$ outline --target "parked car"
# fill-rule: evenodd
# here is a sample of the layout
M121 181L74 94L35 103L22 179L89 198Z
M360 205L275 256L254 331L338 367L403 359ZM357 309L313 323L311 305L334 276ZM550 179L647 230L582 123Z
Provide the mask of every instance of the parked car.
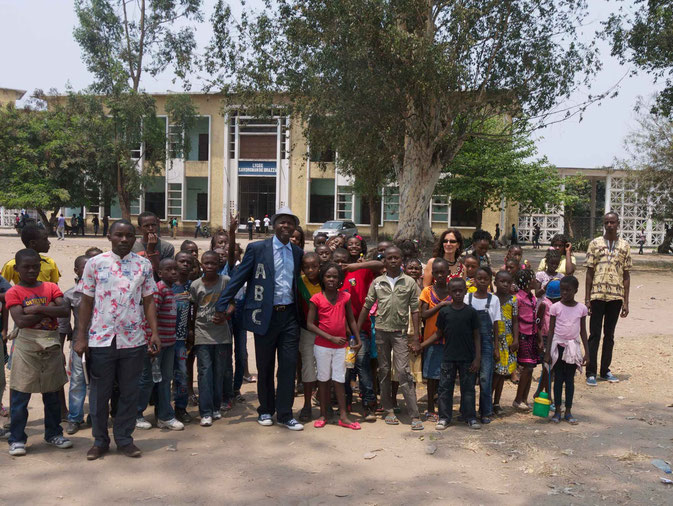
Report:
M352 221L342 220L331 220L326 222L317 230L313 233L313 237L320 233L326 234L328 238L341 234L347 237L358 233L357 228Z

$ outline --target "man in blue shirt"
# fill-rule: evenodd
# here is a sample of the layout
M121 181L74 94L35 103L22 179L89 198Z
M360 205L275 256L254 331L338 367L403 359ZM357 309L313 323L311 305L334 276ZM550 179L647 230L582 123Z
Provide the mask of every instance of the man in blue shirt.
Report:
M264 426L273 425L273 414L277 412L277 421L291 430L302 430L303 426L294 419L292 411L294 396L294 381L298 354L299 332L299 320L298 295L296 279L300 273L302 250L289 241L299 223L299 219L288 207L282 207L272 216L271 223L274 229L274 237L249 244L241 263L237 268L217 304L214 321L223 323L235 313L234 298L239 289L247 282L243 319L243 327L254 333L256 360L258 375L258 423ZM277 388L274 388L275 355L278 354Z

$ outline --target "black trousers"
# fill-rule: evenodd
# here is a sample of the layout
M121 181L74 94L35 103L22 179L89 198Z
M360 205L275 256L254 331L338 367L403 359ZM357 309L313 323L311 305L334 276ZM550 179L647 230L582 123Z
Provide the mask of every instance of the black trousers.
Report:
M119 383L119 398L113 428L114 439L118 447L133 443L132 433L134 432L138 406L139 390L139 382L147 349L145 345L134 348L124 349L117 349L115 339L110 347L89 347L90 397L90 411L92 422L92 434L94 438L94 446L109 447L110 439L108 432L108 409L115 380Z
M560 344L557 349L558 354L558 358L553 368L554 387L553 392L556 409L560 411L561 402L563 394L563 385L565 384L566 390L565 403L565 407L567 411L571 410L574 396L574 379L577 368L576 364L568 364L561 359L565 350Z
M601 357L600 372L600 376L606 376L610 369L614 344L614 334L616 326L621 310L622 304L622 300L609 301L591 300L590 334L588 339L589 351L589 359L587 364L586 373L587 376L596 376L598 368L598 352L601 336L601 329L603 329L603 344Z
M258 374L257 388L259 404L258 413L273 415L276 411L278 423L284 423L293 418L292 408L294 399L294 380L299 351L299 325L296 318L295 308L288 305L285 311L273 311L268 331L265 335L255 334L255 349ZM276 355L278 359L277 380L277 387L274 389L274 375Z

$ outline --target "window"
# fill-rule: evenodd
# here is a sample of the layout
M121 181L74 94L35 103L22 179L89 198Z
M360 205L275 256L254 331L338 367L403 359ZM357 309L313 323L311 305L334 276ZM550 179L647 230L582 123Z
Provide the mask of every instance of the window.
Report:
M229 149L229 159L235 159L236 133L236 118L232 117L229 122L229 137L228 141Z
M208 219L208 177L186 177L185 180L186 191L185 210L184 214L185 220L195 220L199 219L204 220Z
M185 158L188 161L208 161L209 157L208 149L209 141L209 117L197 117L193 125L186 134L188 137L190 146Z
M310 151L309 157L311 162L321 162L325 163L330 162L335 162L335 153L332 149L328 149L321 152Z
M277 134L272 135L241 135L239 141L239 159L260 160L275 160L277 155L276 151L277 147Z
M209 134L199 134L198 143L198 161L209 161Z
M399 189L395 187L386 187L384 190L384 209L383 213L384 217L384 221L398 221L399 217Z
M165 219L165 176L155 176L150 178L145 188L145 210L153 212L161 219Z
M276 178L267 177L245 176L239 177L239 209L241 217L241 223L245 223L250 215L261 220L266 215L272 216L276 208Z
M182 183L168 183L168 215L172 217L174 216L180 218L182 217Z
M451 226L458 227L477 227L479 222L480 215L480 211L475 209L471 208L472 204L471 202L459 200L452 200L451 205Z
M352 213L353 209L352 202L352 188L349 186L339 186L337 192L337 219L352 219Z
M168 145L168 157L174 159L181 158L181 145L180 147L182 134L180 125L169 125L167 137Z
M138 144L132 147L131 149L130 156L132 160L140 160L142 153L142 143L138 143Z
M433 196L431 203L431 223L439 223L448 224L449 212L449 200L447 196Z
M309 222L314 223L322 223L326 221L334 219L335 188L333 179L323 178L312 178L309 184L309 191L310 195L309 206Z

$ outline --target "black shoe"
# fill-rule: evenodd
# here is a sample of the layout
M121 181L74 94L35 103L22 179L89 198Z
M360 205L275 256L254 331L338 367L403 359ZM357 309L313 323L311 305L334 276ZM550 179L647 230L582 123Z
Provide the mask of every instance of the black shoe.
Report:
M117 447L118 451L131 458L139 458L142 454L141 450L132 443L127 445Z
M88 450L86 458L91 461L99 458L109 451L108 447L93 446Z
M66 432L68 435L72 435L78 432L80 428L81 423L79 422L68 422L67 426L66 427Z
M175 416L178 420L184 424L188 424L192 421L192 417L188 414L186 410L182 408L177 408L175 411Z

